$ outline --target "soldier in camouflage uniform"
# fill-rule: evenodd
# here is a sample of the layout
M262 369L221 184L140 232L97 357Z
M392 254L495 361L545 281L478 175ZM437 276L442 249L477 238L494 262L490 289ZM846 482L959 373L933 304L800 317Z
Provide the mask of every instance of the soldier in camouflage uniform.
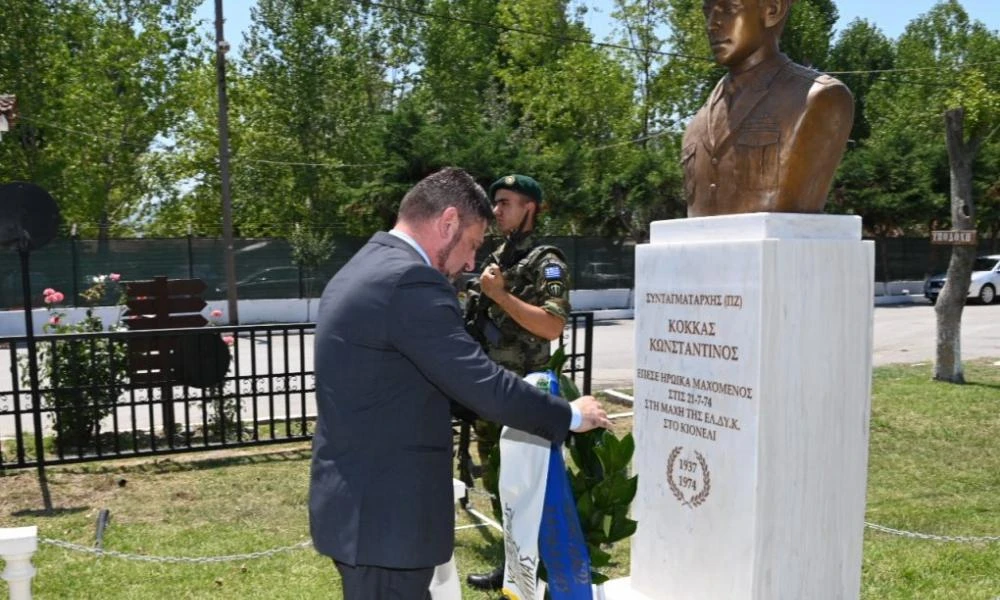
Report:
M503 244L486 259L481 275L469 284L466 317L467 326L493 360L522 377L532 372L545 370L550 357L550 342L560 337L570 312L568 268L563 254L557 247L538 245L533 231L542 196L541 188L535 180L523 175L509 175L499 179L490 186L489 193L498 227L506 238ZM495 486L496 472L488 472L489 458L499 439L500 425L477 419L475 426L479 458L487 488ZM483 589L500 589L504 568L500 566L491 573L468 576L469 585Z

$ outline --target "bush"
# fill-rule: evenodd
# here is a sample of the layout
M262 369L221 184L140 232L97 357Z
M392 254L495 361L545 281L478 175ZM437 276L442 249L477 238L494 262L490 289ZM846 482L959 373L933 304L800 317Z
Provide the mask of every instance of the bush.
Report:
M100 422L115 409L118 396L126 383L126 345L106 337L67 338L37 345L37 354L40 395L43 408L50 410L49 414L56 436L57 447L62 454L71 451L81 452L92 447L100 431ZM104 323L95 313L95 305L109 294L117 292L119 275L95 276L94 284L81 295L88 306L84 319L77 323L68 323L65 311L57 306L65 299L62 293L52 289L44 290L45 303L49 306L49 318L43 329L46 333L65 334L95 333L104 331ZM22 362L22 383L31 386L26 357ZM112 328L118 329L118 322Z

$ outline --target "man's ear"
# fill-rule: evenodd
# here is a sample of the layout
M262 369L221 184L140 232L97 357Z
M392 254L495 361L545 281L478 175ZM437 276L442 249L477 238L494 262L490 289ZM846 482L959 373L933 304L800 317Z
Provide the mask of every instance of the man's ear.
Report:
M778 26L784 22L790 9L793 0L759 0L763 19L765 27L769 29Z
M526 201L525 205L528 212L530 213L531 217L530 216L531 223L536 223L540 207L538 202L532 201Z
M443 240L449 240L454 236L454 232L460 228L460 216L457 208L453 206L448 206L441 214L437 221L438 233Z

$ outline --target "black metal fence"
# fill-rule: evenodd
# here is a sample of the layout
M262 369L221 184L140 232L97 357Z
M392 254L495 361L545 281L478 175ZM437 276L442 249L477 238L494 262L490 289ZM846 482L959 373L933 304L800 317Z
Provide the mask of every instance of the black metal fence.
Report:
M37 390L31 390L25 336L0 338L7 375L0 386L0 469L37 466L40 449L43 464L60 464L132 456L161 454L282 442L309 438L309 417L314 411L314 387L312 359L312 324L285 324L148 331L125 331L35 336L40 376ZM202 388L177 382L174 375L135 371L130 365L130 346L152 340L170 340L173 346L183 348L207 332L231 342L232 362L219 382ZM44 432L40 447L34 433L41 427Z
M40 376L37 388L30 385L27 348L28 338L19 335L0 339L0 470L268 444L311 439L315 407L313 340L314 324L279 324L148 331L124 331L34 336ZM206 334L221 336L229 345L231 361L218 382L200 388L177 380L190 378L191 368L212 371L215 366L183 366L190 356L180 355L173 368L159 374L135 368L134 347L155 340L171 342L160 347L189 348ZM591 389L593 313L573 313L561 342L568 356L564 370L586 394Z

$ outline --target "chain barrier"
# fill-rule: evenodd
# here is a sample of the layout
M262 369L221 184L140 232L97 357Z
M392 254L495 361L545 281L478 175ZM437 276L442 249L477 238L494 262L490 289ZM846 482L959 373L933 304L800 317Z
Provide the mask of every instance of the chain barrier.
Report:
M993 543L1000 542L1000 536L982 536L978 537L970 536L950 536L929 534L896 529L868 522L864 522L866 527L873 530L894 535L916 539L946 542L967 543L971 544L978 543Z
M268 557L278 554L297 550L311 545L311 540L305 540L294 545L275 548L267 550L235 555L200 557L179 557L142 555L94 548L56 539L41 537L40 542L68 550L92 554L99 557L105 556L109 557L142 562L161 563L180 563L191 564L214 563L242 561Z
M880 532L898 536L931 541L975 544L978 543L995 543L1000 542L1000 536L956 536L938 535L915 532L891 528L866 521L864 524L866 528ZM474 488L468 488L468 492L478 496L492 499L496 497L487 491Z
M282 553L291 552L311 546L311 540L304 540L296 544L243 554L201 557L185 557L155 556L134 554L111 550L105 550L82 545L57 539L40 537L39 542L67 550L85 553L100 557L108 557L140 562L179 564L202 564L244 561L270 557ZM456 531L473 528L488 527L491 523L479 523L455 527Z
M296 544L243 554L201 557L179 557L142 555L94 548L61 540L43 537L38 539L41 543L101 557L108 557L141 562L179 564L202 564L244 561L270 557L282 553L294 551L311 546L311 540L305 540ZM908 538L943 542L964 543L993 543L1000 542L1000 536L950 536L929 534L896 529L865 521L865 527L875 531ZM466 529L488 526L492 523L480 523L456 527L456 531ZM489 493L472 488L469 490L484 497L492 497Z

